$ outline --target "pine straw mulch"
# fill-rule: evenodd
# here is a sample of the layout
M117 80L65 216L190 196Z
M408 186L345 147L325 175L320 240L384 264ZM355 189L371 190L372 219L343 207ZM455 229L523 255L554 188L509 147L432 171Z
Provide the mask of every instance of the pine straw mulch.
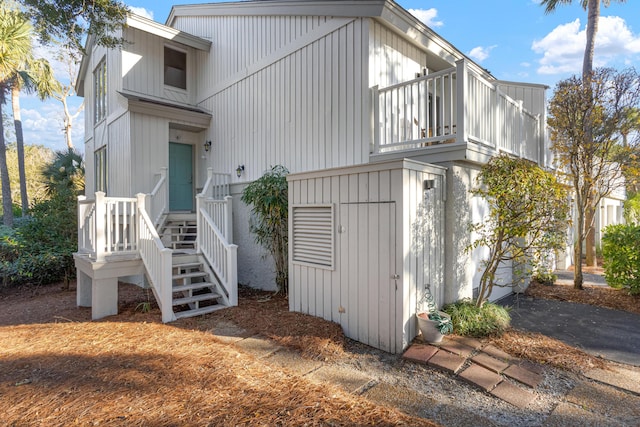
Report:
M585 284L583 290L575 289L572 284L563 284L557 283L551 286L547 286L533 281L526 292L526 295L537 298L542 298L559 300L598 306L640 314L640 295L630 295L626 290L620 289L616 289L606 286L602 286Z
M314 316L289 311L288 300L285 295L252 289L244 286L239 286L239 306L219 311L205 317L185 319L178 322L185 327L206 330L211 330L221 319L235 324L255 334L260 334L274 341L279 344L299 351L303 357L316 360L333 361L346 357L345 349L345 337L340 325Z
M348 394L332 386L316 384L268 364L219 341L210 333L160 323L157 307L149 313L136 312L136 306L146 298L139 288L120 286L120 314L105 321L90 321L90 310L74 308L75 291L46 291L29 296L19 293L1 293L0 334L0 425L124 425L128 426L225 425L436 425L426 420L409 417L393 409L376 405L361 397ZM257 309L252 324L267 322ZM38 318L38 322L26 321L30 317Z

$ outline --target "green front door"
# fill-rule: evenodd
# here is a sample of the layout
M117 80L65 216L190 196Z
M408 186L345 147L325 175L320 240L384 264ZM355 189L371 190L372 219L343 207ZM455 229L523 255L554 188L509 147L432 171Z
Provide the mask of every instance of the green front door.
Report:
M193 211L193 176L192 147L191 145L169 142L169 207L170 211Z

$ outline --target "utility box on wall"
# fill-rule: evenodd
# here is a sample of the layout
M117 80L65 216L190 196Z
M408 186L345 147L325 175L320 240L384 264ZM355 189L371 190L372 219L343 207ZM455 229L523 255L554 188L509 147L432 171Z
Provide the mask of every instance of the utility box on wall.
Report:
M415 311L427 285L438 304L444 297L444 220L445 168L404 159L288 175L289 194L289 310L310 314L339 323L348 337L391 353L401 353L417 334Z

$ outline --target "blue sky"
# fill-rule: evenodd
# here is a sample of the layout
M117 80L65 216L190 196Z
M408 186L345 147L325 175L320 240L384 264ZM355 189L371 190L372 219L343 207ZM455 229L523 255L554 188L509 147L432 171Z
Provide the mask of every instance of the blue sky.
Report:
M492 73L497 79L547 84L550 88L548 98L557 82L581 71L585 41L586 13L575 0L572 5L559 7L555 13L546 15L538 0L396 0L400 5L408 10L459 49ZM640 2L630 1L620 4L614 0L608 8L602 7L595 56L595 65L622 68L633 66L640 70ZM33 97L24 96L22 102L22 115L26 143L42 144L55 149L63 149L65 144L62 132L62 105L55 101L41 102ZM124 0L135 12L149 17L164 24L172 6L180 2L149 0ZM82 151L83 119L81 115L74 122L73 142ZM60 79L68 80L68 74L63 66L56 67ZM77 98L72 100L72 111L82 100ZM185 0L184 3L204 3L212 1Z

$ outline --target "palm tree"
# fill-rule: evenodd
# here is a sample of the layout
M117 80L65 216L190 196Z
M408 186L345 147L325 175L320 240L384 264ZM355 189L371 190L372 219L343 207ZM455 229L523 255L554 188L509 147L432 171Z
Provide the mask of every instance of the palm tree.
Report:
M5 7L0 7L0 118L2 113L2 107L6 101L6 97L11 86L12 79L16 72L21 66L31 50L31 26L20 13L14 10L10 10ZM0 180L2 187L3 211L3 223L10 228L13 224L12 201L6 157L6 146L4 138L4 128L0 124Z
M593 73L593 61L596 37L600 12L600 1L607 7L611 4L611 0L580 0L581 7L587 11L586 45L583 59L582 80L586 87L590 87ZM595 221L596 207L594 201L597 198L590 194L584 205L584 224L578 224L578 228L585 226L586 265L591 266L596 266L595 231ZM576 242L575 253L574 288L583 289L582 258L582 242ZM584 142L587 146L593 143L593 126L591 118L591 110L587 110L584 122ZM561 5L571 4L573 0L542 0L540 4L545 7L545 13L552 13ZM622 3L627 0L615 0ZM577 209L583 209L579 205Z
M67 148L67 151L57 151L53 160L44 169L42 173L45 180L45 190L49 196L66 191L70 191L76 194L84 194L84 181L85 171L83 158L79 153L72 148Z
M19 99L21 90L29 92L35 92L40 99L43 100L52 95L59 85L55 79L51 68L48 62L44 59L35 59L30 55L25 61L21 70L17 70L11 80L11 90L12 106L16 138L22 214L24 217L28 210L28 200L25 169L24 154L24 140L22 128L20 104Z
M587 11L586 45L584 54L582 74L583 80L589 80L593 70L593 61L595 45L595 41L598 28L598 23L600 15L600 3L602 2L606 8L611 4L611 0L599 0L594 1L586 0L580 0L581 7ZM573 3L573 0L542 0L540 4L545 7L545 13L552 13L561 5L567 5ZM627 0L615 0L623 4Z

